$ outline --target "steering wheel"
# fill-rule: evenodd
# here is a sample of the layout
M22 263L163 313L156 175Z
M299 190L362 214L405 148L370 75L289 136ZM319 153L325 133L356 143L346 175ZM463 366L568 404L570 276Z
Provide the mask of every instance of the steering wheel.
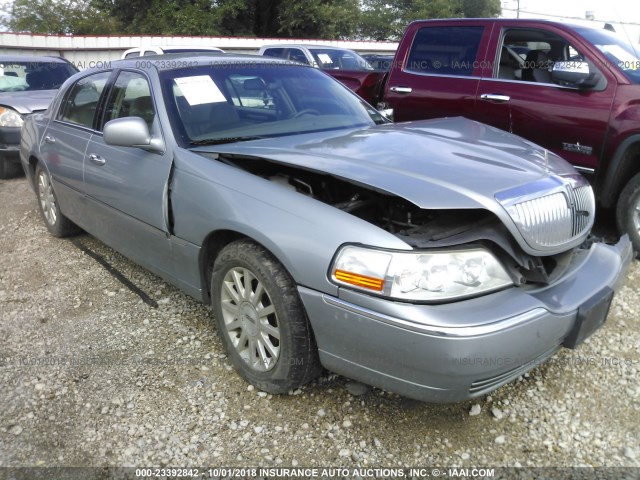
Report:
M321 115L320 112L314 109L303 109L295 114L295 115L291 118L296 119L305 115L315 115L317 116Z

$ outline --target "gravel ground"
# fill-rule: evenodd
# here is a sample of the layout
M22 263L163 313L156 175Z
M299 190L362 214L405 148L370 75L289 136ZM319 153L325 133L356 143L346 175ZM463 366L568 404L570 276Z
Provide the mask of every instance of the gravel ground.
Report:
M344 378L327 374L308 386L284 396L272 396L247 385L232 369L210 322L210 310L86 234L69 241L50 237L39 216L34 196L23 178L0 182L0 385L0 466L257 466L446 466L640 466L640 381L639 262L633 262L625 286L616 298L606 326L576 351L561 350L552 360L489 396L456 405L423 404L375 389L362 394ZM152 299L146 303L78 246L98 254Z

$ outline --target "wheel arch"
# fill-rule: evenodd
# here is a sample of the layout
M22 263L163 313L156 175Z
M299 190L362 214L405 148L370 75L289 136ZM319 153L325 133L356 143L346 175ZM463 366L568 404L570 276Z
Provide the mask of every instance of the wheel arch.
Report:
M600 204L607 209L615 206L621 192L628 181L638 173L640 173L640 134L633 134L624 140L618 147L609 165L602 184L600 195Z
M42 164L44 169L46 169L44 162L42 162L33 154L31 154L28 159L28 178L33 188L35 188L35 171L38 164Z
M245 239L253 242L261 247L276 259L291 278L297 283L295 274L289 267L289 263L284 256L283 252L276 248L271 247L272 243L260 240L256 235L231 229L221 229L210 232L203 241L199 256L199 267L201 282L203 286L203 300L207 303L211 303L211 277L215 260L224 247L235 241Z
M209 233L203 241L199 256L199 267L201 282L203 286L202 292L203 300L207 303L211 303L211 277L213 269L213 265L221 250L229 244L237 240L246 239L255 240L244 234L233 230L217 230Z

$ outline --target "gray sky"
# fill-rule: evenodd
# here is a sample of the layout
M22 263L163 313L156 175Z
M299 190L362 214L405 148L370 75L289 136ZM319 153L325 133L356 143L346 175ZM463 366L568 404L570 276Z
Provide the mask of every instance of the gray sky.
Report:
M585 18L585 11L593 11L597 20L621 22L622 21L640 23L640 2L629 0L520 0L520 9L522 11L561 16ZM515 0L502 0L503 12L503 16L515 16L515 10L518 2ZM526 14L528 17L533 15Z
M616 28L617 32L623 28L629 37L636 43L640 43L640 1L636 0L520 0L520 18L537 18L568 17L567 22L577 22L573 18L584 19L586 11L592 11L597 21L604 22L635 24ZM515 17L518 1L514 0L502 0L503 17Z

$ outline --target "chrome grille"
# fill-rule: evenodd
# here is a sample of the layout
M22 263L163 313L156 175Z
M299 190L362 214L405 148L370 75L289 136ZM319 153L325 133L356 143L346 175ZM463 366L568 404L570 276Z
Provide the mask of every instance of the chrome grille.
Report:
M516 204L512 208L512 215L520 230L526 237L534 240L536 244L543 246L553 246L564 243L572 237L572 214L568 204L566 196L562 193L557 193Z
M592 189L584 179L578 178L562 179L555 177L554 184L540 182L539 187L547 187L535 193L536 184L528 185L528 191L524 192L522 188L507 192L503 192L496 197L506 209L527 243L533 248L539 250L550 250L579 240L588 233L593 224L595 211L595 201Z
M593 221L593 215L595 211L595 201L592 188L588 185L568 190L570 196L573 196L572 201L575 207L574 210L572 236L580 235L583 232L590 227Z

